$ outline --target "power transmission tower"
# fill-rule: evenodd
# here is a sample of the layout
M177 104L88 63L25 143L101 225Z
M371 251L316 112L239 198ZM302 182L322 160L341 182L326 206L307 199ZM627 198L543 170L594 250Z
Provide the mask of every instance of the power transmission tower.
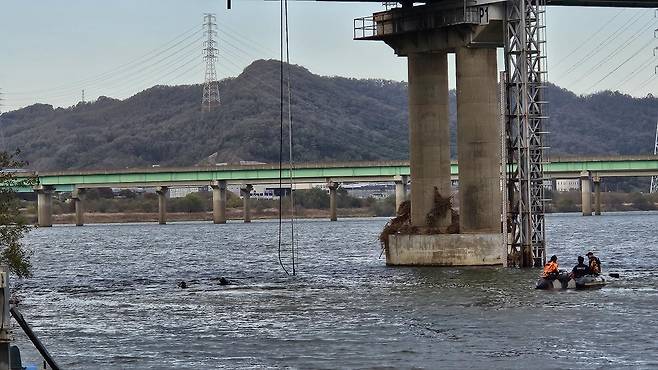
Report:
M658 193L658 176L651 176L651 186L649 189L649 193L651 194ZM656 122L656 138L653 143L653 155L657 155L658 157L658 122Z
M212 109L220 104L219 88L217 78L215 66L217 59L217 53L216 42L214 38L217 34L216 27L216 18L214 14L208 13L204 13L204 28L207 38L204 42L203 57L206 63L205 76L205 80L203 90L202 107L202 111L205 112L211 111Z
M545 146L544 142L546 114L546 100L544 96L546 73L545 44L545 0L512 0L507 2L507 21L505 27L505 64L506 68L505 89L506 108L505 115L505 133L507 153L507 192L508 206L507 219L509 236L508 243L508 253L511 258L510 263L522 267L541 266L546 262L545 241L543 167L545 163L544 152Z

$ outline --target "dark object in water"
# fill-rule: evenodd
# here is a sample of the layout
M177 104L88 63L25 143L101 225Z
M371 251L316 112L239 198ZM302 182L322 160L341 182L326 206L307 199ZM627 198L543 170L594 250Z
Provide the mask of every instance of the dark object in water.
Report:
M615 278L620 278L620 274L618 273L609 273L609 276Z
M220 285L229 285L230 283L231 282L227 279L223 277L220 277L219 282Z
M536 285L536 289L548 290L561 289L575 289L579 290L590 289L596 289L604 287L607 283L603 277L599 275L587 275L574 279L564 271L561 271L557 278L540 278Z
M187 283L185 281L181 281L177 284L177 288L178 287L182 289L186 289L187 287Z

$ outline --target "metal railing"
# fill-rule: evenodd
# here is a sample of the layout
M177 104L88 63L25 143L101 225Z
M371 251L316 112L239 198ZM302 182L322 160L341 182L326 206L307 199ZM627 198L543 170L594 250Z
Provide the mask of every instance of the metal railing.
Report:
M482 18L478 7L464 7L457 9L447 9L443 11L429 14L419 14L415 16L406 15L400 18L396 17L395 13L390 13L385 15L381 13L370 16L362 17L354 19L354 31L353 35L354 39L367 39L408 32L427 30L456 25L461 24L472 24L476 25L485 23Z

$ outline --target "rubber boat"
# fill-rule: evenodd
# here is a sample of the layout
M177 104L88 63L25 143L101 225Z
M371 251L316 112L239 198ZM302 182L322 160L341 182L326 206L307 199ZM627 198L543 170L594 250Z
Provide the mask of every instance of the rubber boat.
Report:
M605 279L600 275L587 275L574 279L570 277L570 274L565 271L561 270L557 278L552 278L554 279L540 277L537 282L536 289L548 290L559 289L576 289L580 290L589 289L598 289L604 287L607 283Z

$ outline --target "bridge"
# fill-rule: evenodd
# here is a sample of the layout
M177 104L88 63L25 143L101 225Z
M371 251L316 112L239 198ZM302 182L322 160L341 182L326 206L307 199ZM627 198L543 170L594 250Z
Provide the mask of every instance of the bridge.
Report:
M20 192L37 191L39 226L51 226L51 197L53 192L70 192L76 206L76 225L84 225L83 201L85 189L103 187L125 188L146 187L156 188L159 201L160 223L166 223L166 197L169 186L211 186L213 190L213 219L215 223L226 223L226 185L239 185L243 196L245 221L249 222L249 195L254 184L278 184L280 176L287 181L291 174L288 168L279 171L278 165L266 164L251 165L228 165L209 167L193 167L171 168L157 167L110 170L95 170L48 172L37 172L21 175L18 180L33 176L37 178L37 186L33 188L24 187L15 189ZM327 183L330 193L331 220L336 220L336 191L339 183L370 182L392 182L396 184L396 205L406 199L410 169L408 161L372 161L368 162L307 163L297 164L292 171L292 178L295 183ZM583 214L591 214L591 183L594 183L595 203L600 214L600 180L605 177L651 176L658 175L658 156L612 156L608 157L575 157L555 158L553 162L545 165L546 179L581 178L583 199ZM450 171L452 180L459 180L459 165L453 160Z

